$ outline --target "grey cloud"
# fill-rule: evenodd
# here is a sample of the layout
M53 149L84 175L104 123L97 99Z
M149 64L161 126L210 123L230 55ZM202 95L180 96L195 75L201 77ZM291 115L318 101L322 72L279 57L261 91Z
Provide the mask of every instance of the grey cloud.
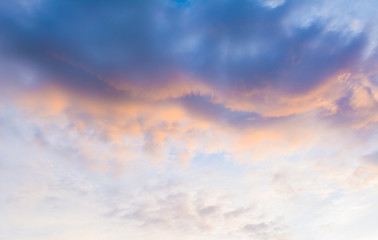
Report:
M378 168L378 151L376 152L374 152L370 154L363 156L363 158L362 158L364 162L372 164L377 166Z
M226 218L231 218L238 217L247 213L251 211L252 209L251 207L248 207L244 208L238 208L236 209L225 213L224 216Z
M246 233L253 238L262 240L269 239L276 240L280 239L285 238L285 233L287 229L287 227L286 226L282 224L282 219L275 219L277 220L266 222L262 222L250 224L245 225L240 231Z
M265 230L269 229L269 225L268 225L265 223L261 223L257 224L248 224L243 227L243 231L250 232L256 232L267 231Z
M219 211L219 206L207 206L209 207L205 207L199 210L198 213L201 216L207 216L215 213Z

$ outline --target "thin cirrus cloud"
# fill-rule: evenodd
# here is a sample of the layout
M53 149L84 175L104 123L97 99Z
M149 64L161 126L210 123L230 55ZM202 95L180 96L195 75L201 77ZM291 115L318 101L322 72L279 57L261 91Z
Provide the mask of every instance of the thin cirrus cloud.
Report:
M364 239L371 239L377 232L368 224L349 229L355 219L361 222L371 220L371 213L378 209L372 202L376 186L378 101L375 3L368 1L256 1L147 0L143 1L68 1L35 0L29 1L0 1L0 170L4 182L12 182L9 186L1 184L3 212L10 220L0 228L0 237L11 239L121 239L125 238L148 239L158 236L162 239L346 239L345 232L352 236L364 231ZM30 223L35 216L41 216L38 221Z

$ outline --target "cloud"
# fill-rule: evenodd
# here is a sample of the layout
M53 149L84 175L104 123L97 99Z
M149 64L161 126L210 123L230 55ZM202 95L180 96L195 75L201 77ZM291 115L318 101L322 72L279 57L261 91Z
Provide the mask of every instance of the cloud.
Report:
M313 113L314 118L323 120L330 116L332 121L347 119L350 124L360 127L377 122L370 112L375 106L375 84L367 79L361 87L350 88L350 84L357 84L361 78L367 78L362 55L369 41L364 30L353 34L343 31L339 28L328 29L329 19L314 16L314 20L303 26L288 24L300 9L314 5L309 1L299 5L291 1L277 3L246 1L211 1L207 2L195 1L179 2L169 1L115 2L101 1L90 4L86 1L66 1L62 3L44 1L27 8L20 3L7 5L12 11L3 10L2 33L0 45L4 67L0 69L5 88L4 94L7 98L22 104L21 109L27 109L44 116L64 114L73 119L72 126L89 126L108 138L115 139L131 132L141 134L146 152L157 153L161 147L161 143L169 134L165 128L172 129L167 125L183 126L188 119L200 129L207 129L211 125L253 129L259 126L283 121L294 116ZM347 111L348 107L365 109L366 114Z
M193 1L186 5L179 6L171 1L151 1L137 2L99 1L94 4L86 1L67 1L60 3L45 1L30 14L16 15L4 13L1 47L4 56L15 61L32 66L40 71L39 81L43 84L53 83L81 93L110 97L129 94L117 91L110 83L115 81L121 84L137 85L149 89L160 89L175 83L176 79L181 76L197 79L201 82L223 91L235 90L239 92L245 92L256 88L271 87L295 93L305 92L324 82L327 78L358 64L367 41L364 32L345 41L345 34L337 31L329 31L325 28L328 22L320 19L305 27L293 27L288 30L283 23L297 7L293 2L289 1L274 8L268 8L254 1L211 1L207 2Z
M376 3L348 1L282 1L180 0L110 1L66 0L0 1L0 175L4 198L0 199L1 210L9 221L1 225L7 239L75 239L119 239L127 237L131 239L270 239L347 239L335 231L362 218L372 221L356 213L376 209L370 203L377 194L365 194L377 187L377 149L378 97Z

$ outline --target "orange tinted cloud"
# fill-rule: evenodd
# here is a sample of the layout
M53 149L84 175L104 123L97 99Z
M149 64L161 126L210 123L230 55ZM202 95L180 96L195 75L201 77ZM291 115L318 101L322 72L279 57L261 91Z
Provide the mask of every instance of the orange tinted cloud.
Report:
M378 91L376 86L363 74L344 73L329 79L308 93L292 94L272 88L255 89L247 93L243 92L227 91L223 92L200 83L182 79L164 86L152 88L133 85L113 85L126 94L116 98L101 98L69 91L64 88L51 85L27 92L20 92L16 98L17 106L24 111L36 116L53 118L66 117L74 129L79 132L93 131L99 137L113 142L120 153L127 145L127 141L134 141L146 156L162 160L170 158L169 151L176 152L172 157L184 163L188 163L189 159L200 153L215 153L223 152L233 154L243 161L256 161L276 156L293 154L300 149L305 152L313 146L320 144L327 132L351 132L347 128L351 126L357 129L377 122L378 116L375 112ZM331 131L333 118L337 123L339 115L343 113L339 101L347 97L352 112L362 117ZM194 108L203 107L202 111L194 111L180 100L186 96L203 96L202 101L208 101L210 105L194 105ZM252 112L258 114L254 117L242 116L238 121L223 121L227 117L237 116L244 112ZM213 115L213 107L219 108L217 115Z

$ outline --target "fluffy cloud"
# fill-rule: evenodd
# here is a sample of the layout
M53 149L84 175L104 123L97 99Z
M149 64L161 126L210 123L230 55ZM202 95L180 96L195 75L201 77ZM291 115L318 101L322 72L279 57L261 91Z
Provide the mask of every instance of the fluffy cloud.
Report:
M343 230L343 208L348 222L370 216L364 209L377 209L368 199L376 199L374 194L363 195L377 186L376 172L378 93L375 10L376 5L366 2L352 3L348 1L230 1L179 1L157 0L135 1L14 1L0 1L0 174L6 194L0 201L7 206L6 215L12 217L5 237L14 236L18 225L27 226L37 214L43 218L23 229L37 238L57 239L62 238L121 239L127 234L135 239L149 239L157 234L165 239L215 239L308 239L312 227L321 233L310 234L315 239L347 239L332 234L333 229ZM63 234L54 223L49 233L33 232L51 222L60 223L53 216L58 216L69 231ZM357 214L355 209L362 209L363 217ZM78 220L70 225L70 218ZM21 233L16 239L25 239ZM342 207L332 208L339 202Z

